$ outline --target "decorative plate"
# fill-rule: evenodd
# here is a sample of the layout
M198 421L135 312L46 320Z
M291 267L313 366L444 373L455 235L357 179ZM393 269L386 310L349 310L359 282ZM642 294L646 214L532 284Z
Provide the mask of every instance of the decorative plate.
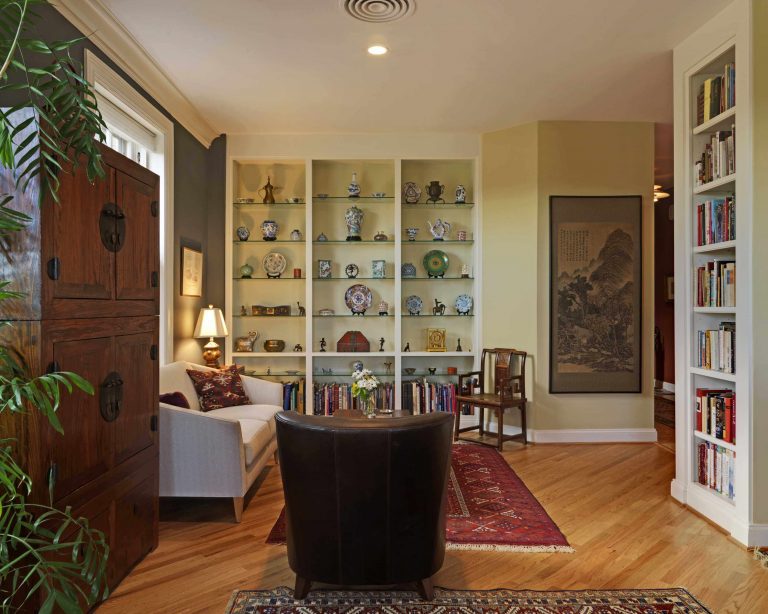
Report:
M410 315L419 315L423 307L423 303L421 298L416 295L411 295L406 298L405 303L407 309Z
M468 315L472 309L473 305L473 301L472 297L466 294L461 294L456 298L455 303L455 308L459 315Z
M421 188L414 182L407 182L403 184L403 195L405 202L409 204L413 204L418 203L421 196Z
M447 254L440 250L431 250L423 257L423 264L430 278L443 277L448 268L449 262Z
M281 254L277 252L270 252L264 256L262 263L268 277L273 278L278 278L285 271L287 264L286 258Z
M349 287L345 294L345 303L350 309L354 315L364 315L366 310L372 305L372 292L368 287L362 284L356 284Z
M405 278L409 278L416 277L417 273L416 267L411 263L403 263L401 266L401 275Z
M356 278L359 272L359 267L355 264L348 264L345 269L345 272L348 278Z

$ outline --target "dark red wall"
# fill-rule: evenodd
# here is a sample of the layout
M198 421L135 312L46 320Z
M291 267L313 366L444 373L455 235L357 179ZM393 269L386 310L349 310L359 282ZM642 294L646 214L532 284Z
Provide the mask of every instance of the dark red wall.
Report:
M655 293L654 319L656 328L660 333L662 351L656 351L654 365L655 379L670 383L675 383L674 354L675 350L674 335L674 303L667 301L667 276L674 276L674 223L670 216L670 209L673 205L674 195L654 204L654 227L655 237L654 260Z

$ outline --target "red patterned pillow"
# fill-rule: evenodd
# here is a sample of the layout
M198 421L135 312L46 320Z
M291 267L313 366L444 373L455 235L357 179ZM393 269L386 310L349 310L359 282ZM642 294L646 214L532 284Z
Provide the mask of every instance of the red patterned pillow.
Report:
M225 407L252 404L244 390L241 379L236 367L233 367L220 371L199 371L187 369L187 372L193 383L199 399L201 410L205 412Z

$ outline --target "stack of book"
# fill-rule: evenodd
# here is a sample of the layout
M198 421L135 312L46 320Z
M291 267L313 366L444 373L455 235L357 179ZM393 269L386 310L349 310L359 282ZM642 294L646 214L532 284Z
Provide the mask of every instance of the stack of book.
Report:
M709 442L698 442L698 482L707 487L732 499L735 497L734 482L735 452Z
M352 383L327 383L327 384L314 384L314 391L313 411L315 415L332 415L336 410L341 409L349 410L358 408L358 404L351 394ZM392 383L382 383L374 392L375 406L380 409L394 409L394 388Z
M305 379L297 380L299 381L283 383L283 409L287 411L290 410L296 411L299 413L305 413Z
M731 260L727 261L715 260L704 263L706 264L697 268L696 287L696 307L734 307L736 303L735 287L736 279L736 262Z
M694 175L695 185L699 186L730 175L735 174L735 145L734 136L735 132L732 125L732 130L715 132L711 137L700 157L694 164Z
M706 79L701 85L697 94L697 126L735 106L735 64L729 63L724 66L723 75Z
M735 240L735 197L726 197L702 202L697 205L697 245L701 246Z
M735 373L735 332L736 326L735 322L721 322L717 330L704 330L697 333L698 338L697 367L731 373Z
M729 443L735 443L736 413L735 393L729 389L716 389L696 388L696 430Z
M420 414L438 411L455 413L456 407L457 386L455 384L427 382L426 380L415 380L402 383L402 401L403 409L412 410L414 414Z

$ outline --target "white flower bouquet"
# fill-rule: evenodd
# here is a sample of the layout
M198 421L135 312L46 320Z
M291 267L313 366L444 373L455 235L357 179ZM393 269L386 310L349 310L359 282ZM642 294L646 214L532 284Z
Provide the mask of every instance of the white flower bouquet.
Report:
M381 383L369 369L356 370L352 374L353 383L351 389L353 397L357 398L365 414L369 416L373 416L375 412L375 407L373 402L373 396L375 391Z

